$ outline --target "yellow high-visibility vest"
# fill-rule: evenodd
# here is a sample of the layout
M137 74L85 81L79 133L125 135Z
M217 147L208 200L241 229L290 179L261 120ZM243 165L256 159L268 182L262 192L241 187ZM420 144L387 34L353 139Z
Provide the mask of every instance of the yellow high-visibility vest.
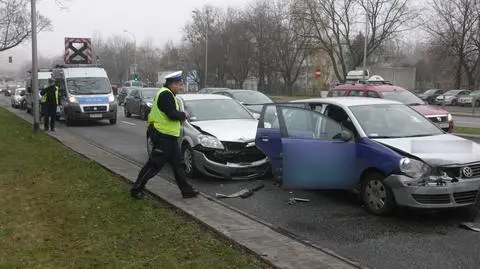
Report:
M154 127L161 133L169 135L176 137L180 137L181 126L181 122L177 120L172 120L163 112L158 108L158 98L161 93L168 91L172 96L174 98L176 109L179 110L179 105L176 98L172 92L167 87L162 87L156 94L153 102L151 110L148 117L147 124L149 125L153 124Z
M55 104L58 105L59 105L58 100L59 90L57 85L55 88ZM40 102L42 103L46 103L47 101L47 94L45 93L41 98ZM44 88L46 88L49 86L44 86Z

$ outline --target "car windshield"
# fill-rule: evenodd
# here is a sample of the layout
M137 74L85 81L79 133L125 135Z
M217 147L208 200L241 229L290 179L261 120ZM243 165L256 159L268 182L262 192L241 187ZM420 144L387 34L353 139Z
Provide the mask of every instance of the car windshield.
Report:
M430 136L443 134L443 131L440 129L430 121L411 108L401 104L379 104L375 105L369 105L351 106L350 109L361 126L366 135L371 138L390 138L411 137Z
M263 106L258 104L260 104L273 103L273 101L268 97L262 93L257 91L233 91L229 92L233 95L233 98L247 106L249 109L255 112L260 113L262 109Z
M81 77L79 78L67 78L66 83L67 81L67 87L70 94L77 95L102 94L110 94L112 91L109 82L108 78L104 77Z
M426 95L431 95L435 94L438 90L434 89L431 89L426 91L423 93Z
M233 99L205 99L203 100L191 100L185 101L185 109L189 115L189 121L200 121L217 120L240 119L253 119L253 116L242 106Z
M456 95L461 91L459 90L452 90L448 91L442 95L451 96Z
M43 89L47 84L48 86L48 79L39 79L38 81L39 89Z
M159 89L153 88L151 89L142 89L141 91L144 99L153 99L155 95L158 90Z
M419 97L409 91L405 90L401 90L397 91L394 91L382 92L382 94L385 99L397 101L407 105L421 105L426 104Z

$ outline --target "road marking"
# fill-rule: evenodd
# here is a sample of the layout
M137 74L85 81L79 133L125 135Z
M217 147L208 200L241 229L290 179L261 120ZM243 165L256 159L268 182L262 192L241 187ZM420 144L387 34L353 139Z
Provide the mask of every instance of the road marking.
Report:
M129 122L125 121L119 121L122 123L134 126L136 126L136 124L134 123Z

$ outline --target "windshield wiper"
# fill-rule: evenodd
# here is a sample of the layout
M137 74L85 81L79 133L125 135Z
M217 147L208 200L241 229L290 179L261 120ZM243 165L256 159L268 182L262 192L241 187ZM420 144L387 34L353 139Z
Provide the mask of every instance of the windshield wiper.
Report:
M402 136L405 137L422 137L433 136L433 134L416 134L418 135L414 135Z

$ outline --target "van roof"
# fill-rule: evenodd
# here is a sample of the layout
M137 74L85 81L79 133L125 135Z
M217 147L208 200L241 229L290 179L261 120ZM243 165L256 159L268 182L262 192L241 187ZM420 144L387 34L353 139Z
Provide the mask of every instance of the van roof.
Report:
M38 79L47 79L51 78L52 73L50 72L38 72Z
M389 85L381 84L383 85L369 84L342 84L340 85L334 86L332 90L368 90L382 92L398 91L407 90L403 88L402 87L394 85Z
M65 78L70 78L89 77L104 77L108 78L106 71L102 68L92 67L69 67L67 68L62 68L64 75Z

